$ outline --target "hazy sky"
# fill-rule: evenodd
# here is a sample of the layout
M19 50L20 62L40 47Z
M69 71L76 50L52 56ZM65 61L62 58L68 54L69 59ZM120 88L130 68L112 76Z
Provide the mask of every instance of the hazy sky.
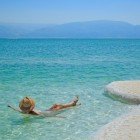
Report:
M13 23L43 23L47 24L52 23L62 23L80 21L100 20L103 19L113 20L126 21L135 24L140 24L140 0L0 0L0 22Z

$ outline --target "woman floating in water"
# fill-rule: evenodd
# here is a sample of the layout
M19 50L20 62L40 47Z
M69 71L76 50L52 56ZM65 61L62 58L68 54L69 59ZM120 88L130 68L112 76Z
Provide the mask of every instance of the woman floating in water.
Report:
M25 97L25 98L21 100L19 104L19 108L15 108L10 105L7 106L11 108L14 110L24 114L38 115L47 116L54 116L58 114L59 114L59 112L65 109L67 109L71 107L76 106L78 101L78 97L77 97L69 103L65 104L55 104L50 108L44 111L37 110L33 109L35 108L35 101L32 99L28 97Z

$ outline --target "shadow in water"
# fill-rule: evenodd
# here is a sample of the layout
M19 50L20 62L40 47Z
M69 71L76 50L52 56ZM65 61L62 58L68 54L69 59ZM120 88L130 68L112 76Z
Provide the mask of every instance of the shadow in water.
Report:
M10 120L13 126L14 125L22 125L36 123L40 123L45 120L47 122L44 122L49 124L53 122L54 122L54 120L62 119L66 119L66 117L59 115L62 113L68 110L62 110L57 112L52 113L52 116L44 116L46 115L42 116L38 116L26 114L21 114L19 115L18 113L17 117L10 118Z
M103 94L104 96L111 99L115 101L121 101L119 102L126 104L131 105L135 104L131 101L126 99L123 99L121 96L112 94L106 91L104 91Z

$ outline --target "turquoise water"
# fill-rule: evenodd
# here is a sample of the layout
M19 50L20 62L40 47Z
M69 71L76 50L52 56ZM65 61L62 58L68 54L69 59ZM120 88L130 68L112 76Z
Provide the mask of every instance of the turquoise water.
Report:
M104 87L109 83L116 80L129 80L140 79L140 40L110 40L105 39L99 40L81 39L57 39L39 40L35 39L31 40L7 40L1 39L0 42L0 117L0 138L4 140L17 140L21 139L28 140L39 140L37 139L46 140L81 140L90 139L90 136L94 134L97 130L118 116L130 111L133 107L133 105L124 104L113 100L104 96ZM18 107L19 101L25 96L29 96L35 99L36 103L36 108L43 110L50 107L53 103L66 103L73 99L74 95L79 95L80 101L82 105L59 114L67 118L45 118L29 117L10 110L7 106L8 103Z

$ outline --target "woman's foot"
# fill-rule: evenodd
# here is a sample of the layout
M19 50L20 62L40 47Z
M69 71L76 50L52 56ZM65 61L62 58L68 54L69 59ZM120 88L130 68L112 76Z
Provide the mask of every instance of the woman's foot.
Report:
M73 106L76 106L77 102L78 102L79 98L77 95L73 100L72 103L73 101Z

